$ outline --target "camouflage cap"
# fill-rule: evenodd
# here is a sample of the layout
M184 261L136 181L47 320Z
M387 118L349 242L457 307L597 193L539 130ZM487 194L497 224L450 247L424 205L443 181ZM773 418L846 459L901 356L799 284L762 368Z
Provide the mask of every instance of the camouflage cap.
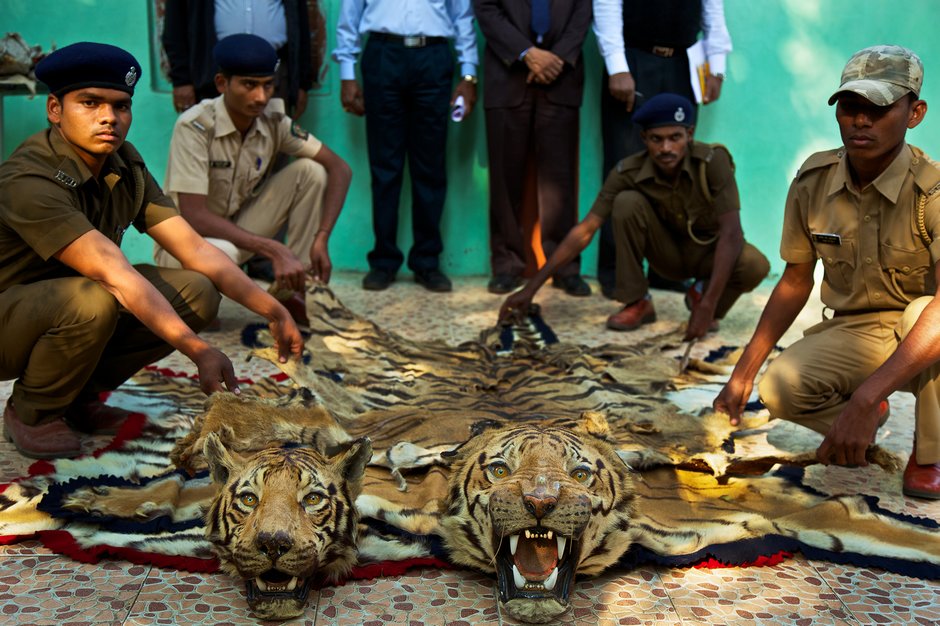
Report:
M829 98L829 105L834 104L841 92L855 92L878 106L891 105L909 92L919 95L923 79L923 66L919 57L909 49L892 45L880 45L866 48L855 53L848 61L842 73L840 88Z

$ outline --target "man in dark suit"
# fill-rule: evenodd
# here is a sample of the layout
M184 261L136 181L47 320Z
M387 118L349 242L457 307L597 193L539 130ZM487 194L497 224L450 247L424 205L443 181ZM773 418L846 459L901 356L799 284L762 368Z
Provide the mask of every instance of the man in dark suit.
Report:
M548 258L577 221L577 172L579 127L578 116L582 98L584 72L581 48L591 22L590 0L533 0L529 2L506 0L474 0L475 16L486 41L483 71L490 182L490 236L492 277L488 289L494 293L507 293L521 286L526 244L520 220L526 181L527 161L532 160L536 174L542 249ZM571 295L587 296L591 289L580 276L580 259L576 257L556 272L553 284Z

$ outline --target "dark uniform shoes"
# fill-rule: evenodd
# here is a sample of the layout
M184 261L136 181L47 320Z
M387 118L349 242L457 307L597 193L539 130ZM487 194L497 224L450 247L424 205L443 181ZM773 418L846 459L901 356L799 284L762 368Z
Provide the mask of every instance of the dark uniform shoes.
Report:
M80 432L98 435L116 435L132 412L118 407L111 406L99 401L93 401L86 403L73 405L66 413L65 420L69 426Z
M363 289L377 291L387 289L391 283L395 281L395 274L391 272L378 268L372 268L363 279Z
M507 294L514 291L524 283L521 277L508 274L497 274L492 277L488 283L487 288L490 293L499 294Z
M649 297L644 297L636 302L626 306L619 312L609 317L606 324L609 329L623 331L634 330L642 325L656 321L656 313L651 300Z
M437 268L429 270L421 271L415 271L414 276L415 282L432 292L448 292L452 291L452 284L449 278Z
M69 458L81 455L81 441L77 434L69 428L63 419L57 418L35 425L27 425L22 422L15 411L12 401L8 401L4 411L4 430L7 440L12 442L19 452L25 456L38 459Z
M566 276L553 278L552 285L555 288L563 289L566 294L571 296L580 297L590 296L592 292L590 286L585 282L581 276L576 274Z

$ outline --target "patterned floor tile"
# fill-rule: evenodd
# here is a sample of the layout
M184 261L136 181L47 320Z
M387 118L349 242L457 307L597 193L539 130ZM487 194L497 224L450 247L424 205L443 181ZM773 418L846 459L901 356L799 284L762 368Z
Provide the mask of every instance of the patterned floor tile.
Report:
M143 584L132 610L132 615L125 623L129 625L172 625L183 624L197 626L236 624L258 624L258 620L251 617L245 598L242 584L229 576L219 573L207 575L153 568ZM304 617L279 623L287 625L304 624L312 626L316 609L317 592L311 591L307 612Z
M337 626L417 626L443 624L462 626L481 624L499 624L492 579L474 572L423 570L410 575L367 581L355 581L339 587L321 589L316 624L329 624Z
M803 560L794 560L772 567L709 569L680 569L665 571L661 574L663 584L683 623L773 624L802 626L857 623L828 586L819 579L816 570Z
M0 563L0 619L4 625L24 624L119 624L127 617L142 584L149 567L119 562L103 562L96 565L76 563L66 558L53 556L19 557L5 556Z
M926 581L877 570L848 567L829 563L812 562L821 579L825 581L839 599L862 624L886 624L933 625L940 624L940 581Z

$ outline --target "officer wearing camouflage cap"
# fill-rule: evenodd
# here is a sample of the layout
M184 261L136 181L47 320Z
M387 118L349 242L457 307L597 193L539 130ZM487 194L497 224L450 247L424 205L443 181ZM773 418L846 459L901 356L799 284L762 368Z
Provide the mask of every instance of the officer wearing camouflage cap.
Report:
M656 315L643 267L644 258L661 275L675 280L698 279L685 300L691 313L685 336L688 340L700 338L713 329L741 295L754 289L769 273L769 263L761 252L745 241L739 218L740 202L731 155L724 146L693 141L695 109L686 97L665 92L648 100L632 117L642 129L641 136L647 150L623 159L608 176L589 213L570 232L525 287L505 300L500 312L501 320L526 309L540 286L565 263L587 247L595 233L610 217L616 244L616 280L614 296L626 305L606 320L608 329L627 331L656 320Z
M129 52L103 43L81 42L56 50L36 66L36 77L50 88L45 108L51 126L27 139L0 167L0 316L3 338L0 342L0 380L16 380L3 414L5 434L24 455L40 458L70 457L82 453L80 431L112 435L129 413L99 402L99 394L116 388L140 369L177 349L197 365L202 389L207 393L223 389L238 390L230 359L195 334L216 317L221 292L268 319L284 361L291 352L299 356L303 340L286 309L246 277L226 256L193 231L154 181L134 147L125 141L131 122L131 99L142 75L141 66ZM132 225L178 256L184 269L170 270L142 264L132 266L120 250L123 233Z
M866 465L866 452L888 417L888 395L897 390L913 391L917 399L914 445L903 479L903 492L909 496L940 499L940 302L932 295L940 275L940 168L919 149L906 143L906 132L923 122L928 104L919 98L924 68L916 53L903 47L883 45L857 51L843 69L840 86L831 97L844 147L815 154L804 162L790 188L786 206L780 251L787 266L763 313L756 330L729 381L714 402L714 409L728 413L737 424L759 368L810 296L817 259L824 269L821 298L827 309L826 317L772 362L758 384L760 396L773 417L797 422L826 436L816 453L822 464Z

